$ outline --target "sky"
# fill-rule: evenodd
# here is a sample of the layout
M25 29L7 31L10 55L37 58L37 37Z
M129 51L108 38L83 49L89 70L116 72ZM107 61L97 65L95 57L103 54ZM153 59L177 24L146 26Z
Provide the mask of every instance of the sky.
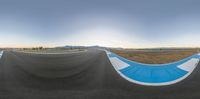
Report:
M52 47L68 45L82 45L87 46L96 45L110 47L137 48L169 47L200 47L200 0L0 0L0 47L38 47L36 46Z

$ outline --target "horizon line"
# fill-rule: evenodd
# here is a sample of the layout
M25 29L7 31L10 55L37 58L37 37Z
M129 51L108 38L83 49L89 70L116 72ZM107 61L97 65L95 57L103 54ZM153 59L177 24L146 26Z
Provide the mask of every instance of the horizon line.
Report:
M200 46L198 47L189 47L191 46L185 47L186 46L181 47L177 47L173 46L169 47L170 46L166 47L165 46L161 47L115 47L105 46L93 45L89 46L81 45L67 45L63 46L37 46L23 47L0 47L0 49L9 49L20 48L18 49L23 48L35 48L39 47L48 48L55 48L69 46L78 46L87 47L91 47L95 46L109 48L114 48L118 49L116 48L129 49L161 49L174 48L181 49L188 48L195 49L195 48L199 49L200 47Z

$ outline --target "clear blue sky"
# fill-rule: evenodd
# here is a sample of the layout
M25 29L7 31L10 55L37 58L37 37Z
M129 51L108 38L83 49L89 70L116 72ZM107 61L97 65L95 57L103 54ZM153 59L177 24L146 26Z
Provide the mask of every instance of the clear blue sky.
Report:
M200 47L200 0L0 0L0 47L21 47L44 46L51 47L65 45L95 45L115 47L138 48L163 47Z

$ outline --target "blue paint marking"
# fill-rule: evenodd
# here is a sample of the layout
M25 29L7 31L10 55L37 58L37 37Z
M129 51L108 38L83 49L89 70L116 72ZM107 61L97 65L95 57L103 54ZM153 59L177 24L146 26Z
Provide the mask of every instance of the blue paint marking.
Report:
M132 79L136 81L147 83L163 83L173 81L178 79L184 76L189 72L184 70L183 70L177 67L180 65L188 61L193 58L200 58L200 55L197 55L197 54L190 57L184 59L180 61L166 64L146 64L140 63L133 61L128 60L111 52L108 55L109 58L116 57L122 61L130 65L130 66L127 67L120 70L118 71L120 72L124 75L130 79Z

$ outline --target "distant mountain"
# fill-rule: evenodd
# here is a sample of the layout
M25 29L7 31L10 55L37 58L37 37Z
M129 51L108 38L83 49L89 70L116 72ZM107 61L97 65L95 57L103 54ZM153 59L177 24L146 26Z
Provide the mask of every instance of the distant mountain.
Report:
M91 46L75 46L71 45L67 45L65 46L61 46L56 48L105 48L107 47L102 47L97 45Z
M63 48L86 48L86 46L77 46L65 45L67 46L63 46Z
M120 50L124 48L119 48L105 47L96 45L90 46L80 46L68 45L64 45L66 46L56 47L57 48L73 48L71 49L76 48L92 48L105 49L116 49Z

